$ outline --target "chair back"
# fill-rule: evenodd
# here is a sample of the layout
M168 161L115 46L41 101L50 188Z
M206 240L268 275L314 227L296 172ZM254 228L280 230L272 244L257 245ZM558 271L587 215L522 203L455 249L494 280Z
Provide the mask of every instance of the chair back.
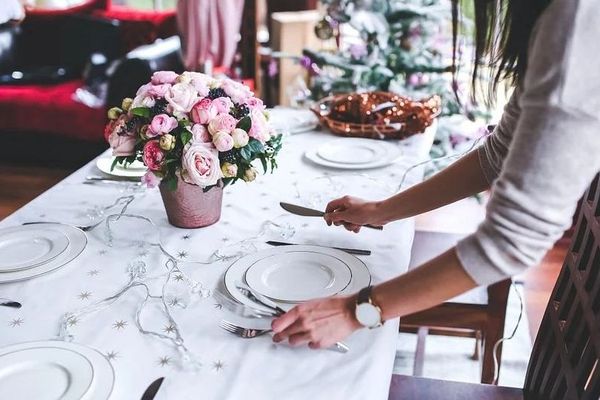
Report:
M597 175L582 200L575 235L547 307L532 351L525 383L525 399L557 399L596 400L600 399L600 175Z

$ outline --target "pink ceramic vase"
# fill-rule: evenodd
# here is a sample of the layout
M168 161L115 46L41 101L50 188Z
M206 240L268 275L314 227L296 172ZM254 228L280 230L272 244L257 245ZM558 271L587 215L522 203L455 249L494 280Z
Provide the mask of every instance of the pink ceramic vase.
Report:
M186 183L183 179L178 179L177 189L173 191L169 190L162 182L159 187L167 215L169 223L177 227L184 228L198 228L208 226L215 223L220 219L222 206L223 189L223 185L220 180L218 185L211 188L205 192L202 187Z

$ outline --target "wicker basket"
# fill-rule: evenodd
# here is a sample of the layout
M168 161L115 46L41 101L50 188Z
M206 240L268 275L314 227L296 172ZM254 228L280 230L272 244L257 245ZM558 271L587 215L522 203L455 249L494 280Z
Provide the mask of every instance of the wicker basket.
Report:
M311 109L318 117L322 125L328 128L335 134L345 136L378 139L403 139L413 135L421 133L431 124L441 111L441 98L436 95L420 101L414 101L402 96L386 92L369 92L344 94L326 97L314 105Z

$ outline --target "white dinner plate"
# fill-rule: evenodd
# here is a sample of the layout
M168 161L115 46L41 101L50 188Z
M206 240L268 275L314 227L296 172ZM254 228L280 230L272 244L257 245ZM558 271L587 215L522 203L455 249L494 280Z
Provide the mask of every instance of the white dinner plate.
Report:
M69 243L66 249L55 258L43 263L24 270L10 271L0 273L0 283L5 283L19 281L28 279L42 275L59 268L65 265L77 257L85 248L87 244L87 237L85 233L79 229L69 225L54 223L30 225L5 229L31 229L34 227L52 229L61 233L67 237ZM0 232L4 232L3 228Z
M312 162L321 166L340 169L348 169L357 170L379 168L389 165L397 161L400 157L402 153L401 147L394 142L373 140L374 139L352 138L340 138L321 145L316 148L309 150L305 153L305 157Z
M269 123L273 129L277 132L287 133L292 135L317 129L318 124L318 120L315 115L311 111L303 109L297 109L286 107L278 107L268 110L269 116Z
M351 275L351 279L347 286L335 295L346 295L358 292L362 288L369 285L371 281L371 276L367 267L363 261L352 255L342 251L326 247L307 245L290 245L263 250L249 255L242 258L233 263L224 274L224 286L232 298L242 304L268 312L270 310L255 303L250 301L237 290L236 285L239 281L247 283L245 276L248 269L259 261L266 258L282 254L293 254L296 258L298 253L304 252L310 257L314 257L314 254L321 254L333 257L346 265L350 271ZM273 299L283 309L288 310L292 308L295 304Z
M329 297L341 292L350 282L352 277L351 272L346 263L331 255L318 252L312 253L304 251L296 252L292 251L273 255L260 259L248 268L245 276L248 286L260 293L275 300L292 303L304 302L316 298Z
M29 225L27 226L21 226L0 230L0 273L16 271L27 269L50 261L66 250L69 244L69 240L65 234L50 227L43 225Z
M117 164L111 172L111 167L113 162L116 157L112 156L109 157L101 157L97 159L96 164L98 168L101 171L106 174L119 177L136 178L140 178L147 172L147 167L142 163L138 161L135 161L127 166L127 168L121 165Z
M93 349L78 344L59 341L41 341L16 344L0 349L0 398L5 399L68 400L107 400L112 391L114 380L114 372L109 362L104 356Z

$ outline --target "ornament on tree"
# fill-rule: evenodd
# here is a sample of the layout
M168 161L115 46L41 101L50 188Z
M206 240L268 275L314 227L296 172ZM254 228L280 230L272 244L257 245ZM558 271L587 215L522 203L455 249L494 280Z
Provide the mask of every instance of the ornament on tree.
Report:
M315 34L319 39L323 40L327 40L331 39L334 35L336 26L334 21L328 16L326 16L316 23L314 30Z

